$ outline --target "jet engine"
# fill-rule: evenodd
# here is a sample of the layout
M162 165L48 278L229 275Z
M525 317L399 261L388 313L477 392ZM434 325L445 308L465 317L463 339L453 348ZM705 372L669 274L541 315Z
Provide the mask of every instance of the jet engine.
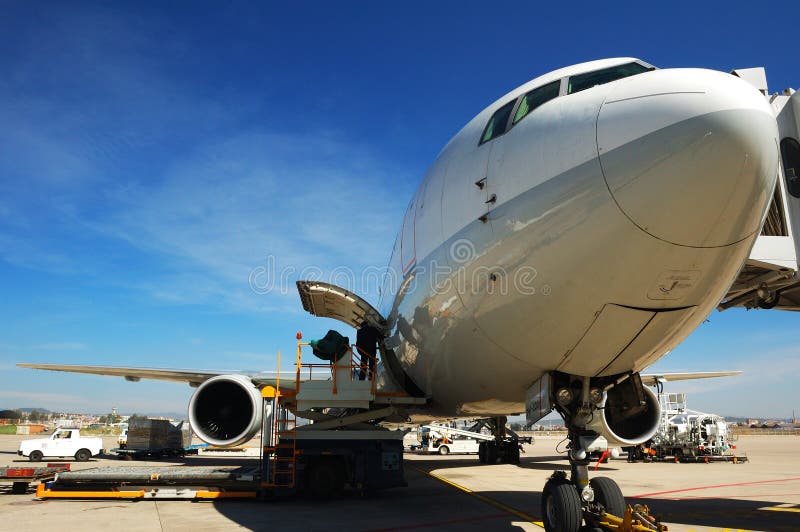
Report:
M249 378L241 375L219 375L207 380L200 385L191 398L189 405L189 422L195 434L204 441L212 445L223 446L236 446L248 441L260 430L262 421L262 396L259 388L254 385Z
M600 406L594 413L593 419L585 427L594 431L606 438L610 446L634 446L650 440L656 433L659 426L661 411L659 402L655 394L647 387L640 388L644 393L644 404L640 404L627 393L628 389L624 387L616 387L609 390Z

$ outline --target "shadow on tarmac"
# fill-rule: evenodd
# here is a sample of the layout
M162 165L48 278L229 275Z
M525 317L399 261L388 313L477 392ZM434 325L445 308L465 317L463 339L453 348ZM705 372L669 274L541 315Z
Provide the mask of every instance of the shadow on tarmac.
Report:
M301 497L265 501L220 500L212 503L221 515L250 530L264 530L283 525L304 530L356 530L371 531L445 529L462 531L481 530L518 531L524 519L415 470L434 471L473 466L488 467L478 464L475 456L467 455L462 457L451 456L446 459L406 460L406 477L410 487L387 490L363 497L349 490L337 498L326 501L316 501ZM729 529L767 530L780 532L798 530L797 513L761 510L766 507L775 507L775 502L742 499L704 498L678 500L628 497L629 504L648 504L653 514L667 522L692 527L708 527L716 530ZM142 466L182 464L192 466L256 466L259 460L252 458L225 458L190 456L180 459L136 461L118 460L111 455L88 462L94 466L123 465ZM540 520L541 486L532 486L530 491L480 491L475 493ZM561 455L528 457L523 456L517 468L545 470L568 470L568 464ZM598 469L598 473L616 469L606 464ZM28 460L20 457L16 462L30 464ZM48 459L52 462L70 462L63 459Z
M489 467L479 463L476 455L451 456L446 459L440 459L434 455L428 457L424 460L420 460L408 461L409 464L431 471L435 469L448 469L464 467ZM529 457L522 455L519 462L516 466L521 468L545 471L552 471L563 470L568 472L570 468L569 463L563 455L543 456L533 456ZM592 463L590 467L590 473L608 471L615 471L618 469L612 466L613 462L607 462L595 470L596 463Z
M418 472L406 469L406 478L410 487L387 490L362 497L349 489L339 497L325 501L315 501L300 496L288 499L265 501L218 501L214 503L217 511L235 523L251 530L264 530L282 526L311 531L362 531L379 532L399 530L414 530L503 531L520 531L522 519ZM529 499L527 506L517 510L538 514L538 498Z
M372 531L444 529L463 531L510 530L519 531L524 520L520 517L414 470L407 461L406 474L409 487L382 491L364 498L349 489L339 497L326 501L314 501L302 497L264 502L254 501L218 501L213 504L220 513L241 526L254 530L278 526L299 526L305 530L327 530L335 529ZM692 527L707 527L715 530L732 529L767 530L780 532L797 530L797 513L760 510L775 506L775 502L718 498L675 500L652 498L627 498L628 504L647 504L651 509L651 513L666 522ZM530 491L479 491L474 494L490 499L540 521L541 487L537 486ZM424 462L424 470L466 466L461 460L437 461ZM520 467L537 466L538 458Z

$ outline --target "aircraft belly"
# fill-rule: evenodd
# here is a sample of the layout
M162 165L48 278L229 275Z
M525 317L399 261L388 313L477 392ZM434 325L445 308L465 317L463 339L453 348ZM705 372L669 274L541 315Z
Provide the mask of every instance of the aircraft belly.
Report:
M576 345L566 353L557 370L568 374L593 376L600 372L608 363L608 357L621 354L654 317L655 312L628 308L611 304L605 304L590 327Z

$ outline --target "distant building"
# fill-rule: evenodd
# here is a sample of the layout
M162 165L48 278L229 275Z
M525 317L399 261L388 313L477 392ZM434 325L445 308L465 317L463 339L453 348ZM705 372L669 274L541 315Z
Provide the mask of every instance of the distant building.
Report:
M31 434L35 434L43 432L45 428L44 424L39 424L34 423L30 424L17 425L16 430L16 434L20 434L24 435Z

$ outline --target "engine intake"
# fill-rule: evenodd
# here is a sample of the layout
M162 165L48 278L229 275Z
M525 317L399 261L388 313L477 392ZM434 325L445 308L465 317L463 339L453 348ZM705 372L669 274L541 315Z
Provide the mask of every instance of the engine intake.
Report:
M602 408L595 411L593 420L586 427L593 430L607 439L610 446L631 446L643 443L651 439L658 430L661 412L660 404L655 394L648 387L643 387L645 402L644 408L637 409L632 414L621 407L626 403L618 397L623 391L619 388L613 388L608 391Z
M260 390L247 377L240 375L220 375L207 380L200 385L191 398L189 405L189 421L194 432L204 441L212 445L223 446L233 446L242 444L252 438L261 429L262 413L262 398Z

